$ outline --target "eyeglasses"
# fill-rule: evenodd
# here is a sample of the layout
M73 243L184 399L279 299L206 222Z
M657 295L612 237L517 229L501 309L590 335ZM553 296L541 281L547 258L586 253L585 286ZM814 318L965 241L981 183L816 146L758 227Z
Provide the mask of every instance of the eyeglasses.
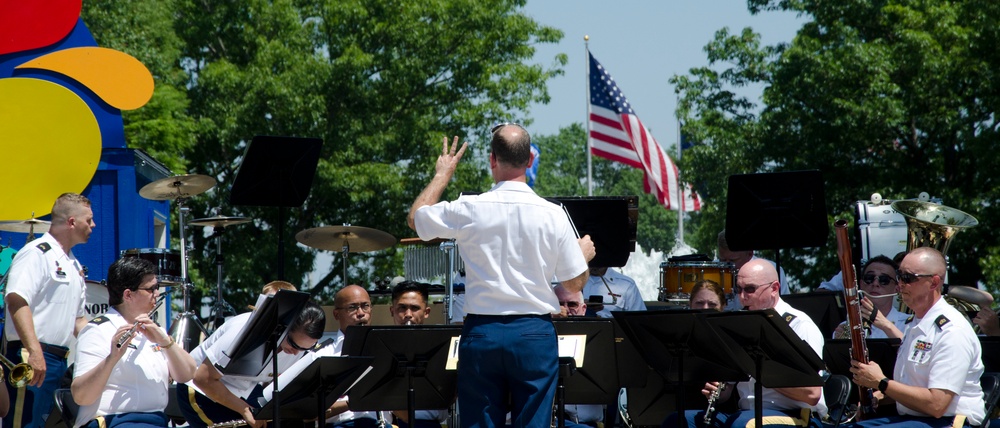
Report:
M748 285L744 287L741 287L737 285L734 285L734 293L738 295L744 292L748 294L753 294L759 289L772 285L775 282L770 282L770 283L758 285Z
M505 126L512 125L519 127L523 129L523 126L515 122L496 122L490 129L491 134L496 132L501 128Z
M567 308L571 309L575 309L579 307L580 306L580 302L576 301L561 301L559 302L560 306L567 306Z
M292 338L290 334L286 337L288 344L292 346L296 350L308 352L312 350L312 347L302 347L295 342Z
M365 303L361 304L352 304L347 306L335 308L339 310L344 310L350 313L356 312L360 309L363 312L367 313L371 311L372 305L369 303Z
M154 293L160 289L160 285L159 284L155 285L155 286L147 288L136 288L136 291L148 291L152 293Z
M877 276L877 278L875 274L866 274L863 278L864 283L868 285L872 285L877 279L880 286L888 286L891 282L896 282L896 279L888 275L883 274Z
M905 284L910 284L915 282L919 280L919 278L926 277L932 277L937 274L924 274L904 273L900 271L897 271L897 280Z

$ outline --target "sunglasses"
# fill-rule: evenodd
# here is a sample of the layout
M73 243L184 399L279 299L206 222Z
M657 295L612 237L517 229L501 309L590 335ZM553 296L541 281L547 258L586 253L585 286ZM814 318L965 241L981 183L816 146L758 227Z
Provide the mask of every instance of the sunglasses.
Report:
M919 280L919 278L928 277L932 277L936 274L924 274L904 273L897 270L897 280L905 284L910 284L915 282Z
M312 350L312 348L302 347L295 342L292 338L290 334L286 338L286 339L289 345L290 345L295 349L301 351L308 352Z
M883 274L877 276L874 274L866 274L863 278L864 283L868 285L872 285L877 279L880 286L887 286L892 283L897 281L896 279L888 275Z
M757 285L748 285L744 287L741 287L737 285L734 285L734 293L738 295L744 292L748 294L754 294L758 289L769 286L774 283L773 282L765 284Z
M559 302L560 306L566 306L570 309L575 309L579 307L580 306L580 302L574 301L561 301Z
M142 290L140 291L148 291L152 293L154 293L160 289L160 284L155 285L155 286L147 288L138 288L137 286L136 291Z
M490 132L492 133L496 133L499 129L505 126L512 125L519 127L523 129L523 126L515 122L497 122L490 128Z

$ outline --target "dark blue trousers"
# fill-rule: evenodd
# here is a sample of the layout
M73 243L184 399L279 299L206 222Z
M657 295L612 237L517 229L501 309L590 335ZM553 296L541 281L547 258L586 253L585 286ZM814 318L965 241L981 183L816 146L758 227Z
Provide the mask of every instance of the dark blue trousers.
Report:
M462 428L504 428L509 396L511 405L512 428L533 427L550 427L552 419L552 409L558 374L557 336L549 315L519 315L501 316L469 314L466 318L459 347L458 382L458 401Z
M163 412L133 412L129 413L116 414L99 417L84 425L83 428L112 428L120 426L127 426L130 428L139 428L168 427L168 419Z
M7 415L3 419L3 427L10 428L18 427L25 428L40 428L45 427L45 423L54 402L54 391L59 388L67 368L67 362L65 358L44 351L46 366L45 379L41 387L33 387L15 388L4 380L10 399L10 408ZM23 361L21 355L22 347L12 342L8 342L6 357L16 364Z
M205 428L209 425L243 419L242 415L222 405L215 402L209 398L184 384L178 383L176 390L178 406L190 426L197 428ZM250 401L256 403L256 397L262 396L262 388L258 386L251 394Z

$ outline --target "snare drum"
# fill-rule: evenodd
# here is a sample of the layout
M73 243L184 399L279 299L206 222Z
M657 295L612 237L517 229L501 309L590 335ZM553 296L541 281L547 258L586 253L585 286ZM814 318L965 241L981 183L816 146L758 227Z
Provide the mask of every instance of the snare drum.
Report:
M137 257L151 262L156 267L157 271L156 276L160 284L178 284L183 282L181 267L181 258L177 251L163 248L137 248L122 251L121 257Z
M703 280L710 280L714 281L722 286L726 294L732 293L735 267L732 263L718 262L663 262L660 266L660 281L661 285L660 296L673 296L678 298L687 299L695 284Z

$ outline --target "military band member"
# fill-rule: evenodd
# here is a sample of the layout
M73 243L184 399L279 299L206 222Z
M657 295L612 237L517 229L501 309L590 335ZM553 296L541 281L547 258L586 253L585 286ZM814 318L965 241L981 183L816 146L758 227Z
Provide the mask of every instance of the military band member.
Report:
M18 252L11 264L5 296L7 314L4 334L7 341L5 355L14 363L26 362L33 368L34 374L30 383L21 389L7 384L8 395L14 398L15 407L3 420L3 426L8 428L43 427L53 403L54 391L58 388L67 368L69 349L77 334L86 324L85 313L85 269L72 252L73 246L87 242L96 225L90 200L81 195L66 192L58 197L52 208L52 221L49 231L40 238L30 242Z
M899 294L903 302L914 311L913 319L907 323L902 344L899 349L892 378L885 376L877 363L852 361L853 380L858 385L879 390L876 394L881 406L895 401L899 416L879 418L860 422L854 426L941 427L979 425L985 420L984 398L980 382L984 369L981 357L981 345L972 328L961 313L941 298L946 268L945 259L938 250L928 247L921 247L911 251L901 262L897 277Z
M150 319L149 314L155 307L159 293L155 266L149 261L138 258L122 258L112 263L107 274L110 310L104 315L91 320L80 334L76 349L74 378L71 389L74 401L81 406L74 427L85 426L89 428L109 428L121 425L167 426L168 420L164 412L169 400L168 391L171 379L184 383L192 378L196 367L193 359L165 330ZM127 335L120 347L119 342Z
M403 281L395 286L392 291L392 300L390 310L395 325L422 325L430 315L431 308L428 303L429 299L428 285L409 281ZM441 423L448 419L448 409L439 409L437 410L415 410L416 423L412 425L416 428L441 428ZM405 410L393 411L394 423L398 428L409 428L410 425L407 420L409 413Z

